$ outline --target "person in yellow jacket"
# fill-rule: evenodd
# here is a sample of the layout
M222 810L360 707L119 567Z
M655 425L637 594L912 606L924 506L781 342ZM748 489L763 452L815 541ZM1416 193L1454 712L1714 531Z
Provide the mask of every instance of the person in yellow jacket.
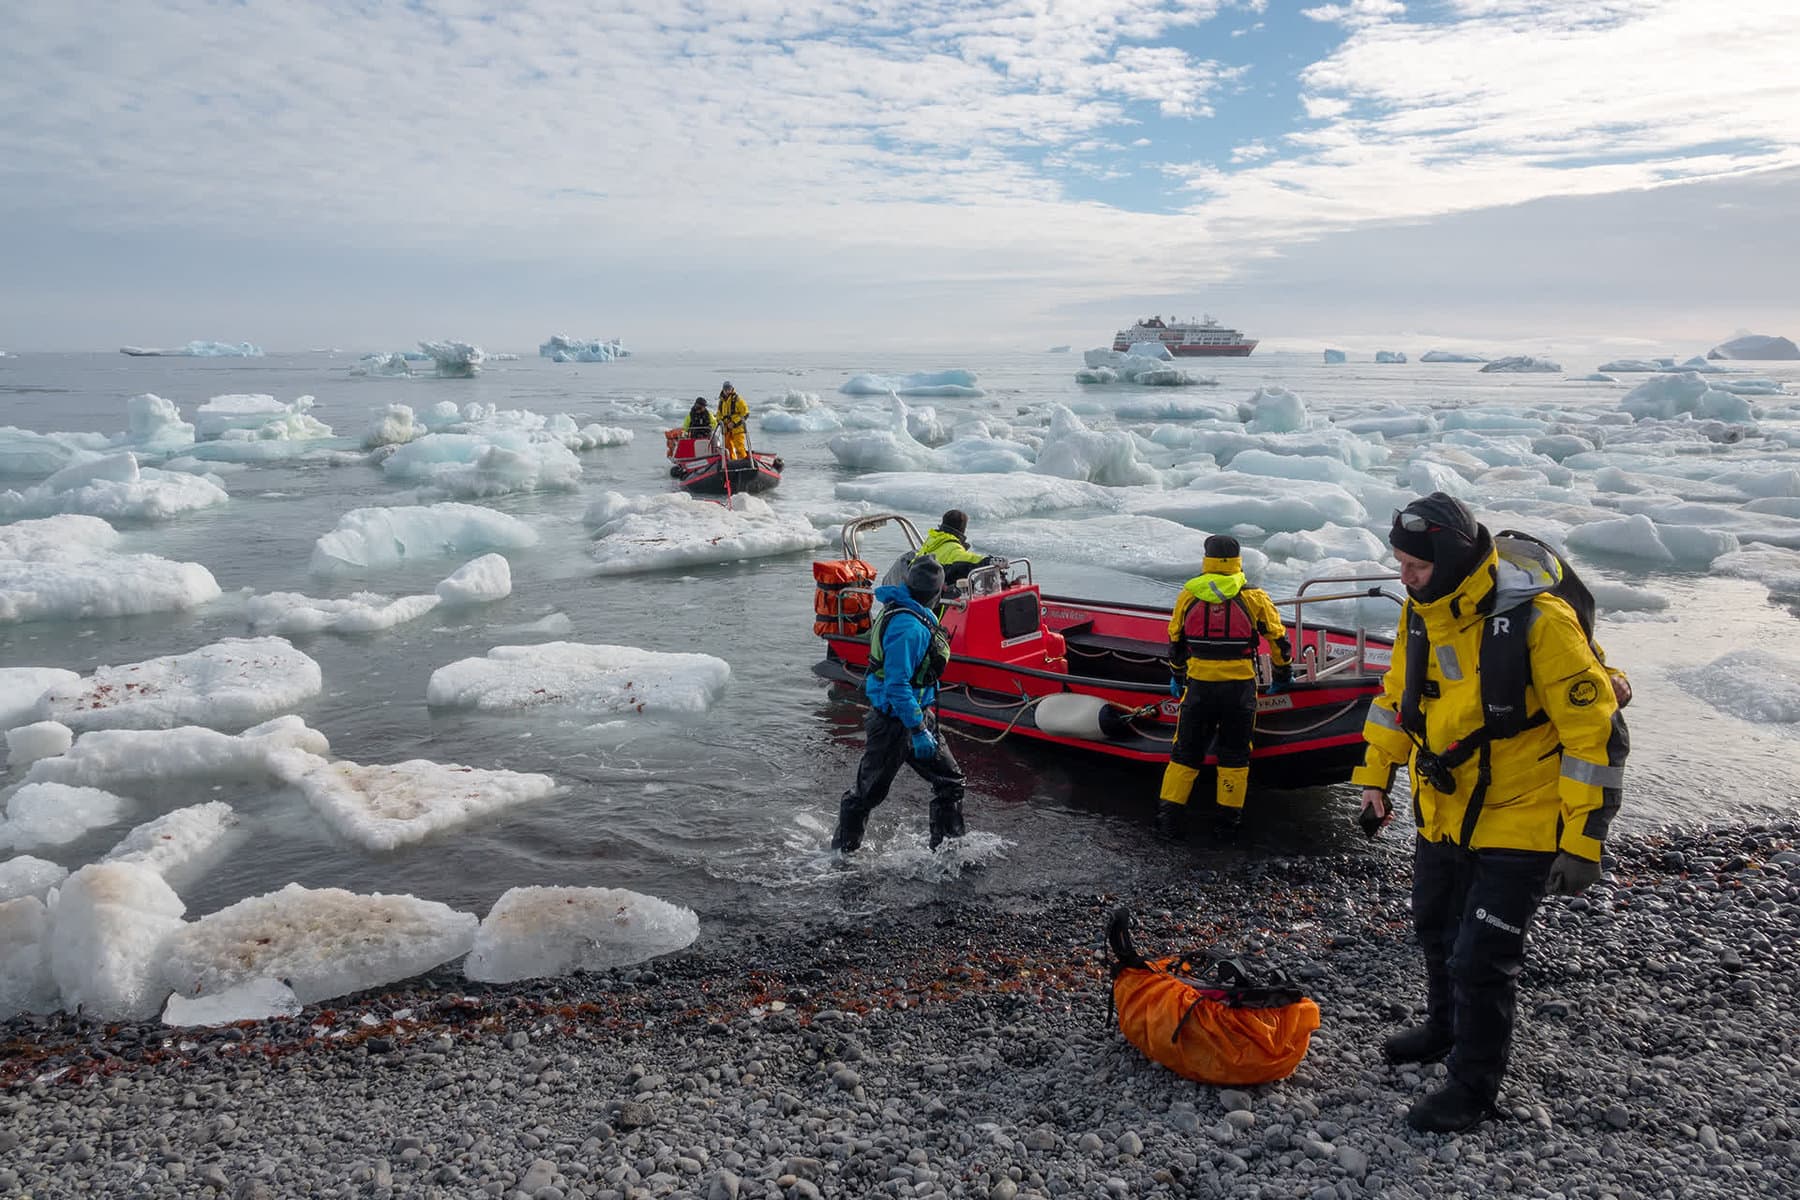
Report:
M946 587L951 588L967 577L974 568L996 562L995 557L977 554L969 548L967 538L967 514L960 509L952 509L945 512L938 526L930 531L919 549L917 557L934 557L945 569Z
M747 433L748 406L727 380L721 387L714 423L722 437L725 455L728 460L738 460L749 457Z
M1217 828L1222 835L1234 830L1245 802L1256 706L1256 655L1260 639L1268 640L1274 672L1273 690L1286 690L1292 679L1291 646L1278 611L1265 591L1247 586L1238 541L1228 535L1212 535L1204 543L1203 573L1184 584L1169 621L1171 693L1182 700L1169 763L1164 772L1157 812L1157 830L1172 841L1181 839L1181 819L1210 744L1215 744Z
M1427 969L1427 1018L1385 1040L1384 1053L1394 1062L1449 1060L1446 1082L1413 1105L1406 1121L1421 1131L1465 1130L1491 1114L1510 1055L1516 988L1530 922L1546 892L1574 895L1598 880L1604 839L1620 801L1628 739L1616 697L1625 694L1597 654L1573 608L1549 589L1557 583L1554 555L1522 539L1495 539L1461 502L1439 491L1397 511L1389 536L1409 595L1382 690L1368 710L1365 761L1355 774L1369 831L1393 819L1388 794L1401 764L1411 769L1415 839L1411 910Z

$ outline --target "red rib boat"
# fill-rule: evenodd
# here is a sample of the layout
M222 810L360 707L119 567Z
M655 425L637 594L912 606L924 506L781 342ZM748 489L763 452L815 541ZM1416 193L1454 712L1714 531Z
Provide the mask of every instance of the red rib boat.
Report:
M941 620L955 654L939 688L939 714L945 720L1158 766L1167 762L1180 703L1168 694L1168 607L1042 595L1026 558L976 569L948 602ZM1361 760L1363 720L1391 658L1392 635L1305 622L1306 605L1371 596L1399 597L1381 586L1397 577L1384 575L1309 580L1295 597L1275 603L1292 614L1287 631L1295 649L1294 685L1284 693L1259 696L1251 780L1260 786L1305 787L1344 781ZM877 570L859 555L861 537L888 522L898 524L915 550L922 540L906 517L880 513L845 524L840 559L813 564L817 586L815 631L826 641L825 659L813 668L821 677L860 688L869 660L869 622ZM1270 677L1266 656L1258 659L1259 678Z
M709 435L695 436L682 429L665 430L666 456L670 461L670 474L685 492L707 495L728 495L743 492L753 493L771 490L780 483L784 462L777 454L752 450L748 458L726 461L719 440Z

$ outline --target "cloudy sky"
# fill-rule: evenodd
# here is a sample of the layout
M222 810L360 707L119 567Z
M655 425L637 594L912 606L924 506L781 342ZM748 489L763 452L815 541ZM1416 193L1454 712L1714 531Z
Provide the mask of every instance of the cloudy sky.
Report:
M0 347L69 349L243 338L274 348L390 346L433 335L527 348L554 330L656 347L1095 345L1135 315L1209 310L1277 346L1364 345L1403 335L1524 348L1586 342L1701 348L1742 328L1800 336L1800 33L1793 0L1356 0L1327 4L1231 0L537 0L520 6L459 0L160 0L154 4L21 0L0 46Z

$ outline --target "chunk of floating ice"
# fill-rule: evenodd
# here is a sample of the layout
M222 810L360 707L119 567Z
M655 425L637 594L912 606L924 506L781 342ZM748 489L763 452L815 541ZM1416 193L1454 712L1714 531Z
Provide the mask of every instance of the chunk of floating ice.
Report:
M463 969L467 979L496 983L566 975L578 970L599 970L626 965L678 950L692 943L698 935L698 916L690 909L647 895L623 889L583 887L518 887L503 893L480 925Z
M1148 485L1159 482L1160 476L1156 469L1141 461L1137 454L1138 442L1131 433L1121 430L1099 431L1090 429L1066 405L1051 406L1051 422L1035 466L1038 472L1059 477L1114 486Z
M1618 407L1640 421L1654 418L1669 419L1685 412L1701 418L1735 422L1750 421L1754 414L1750 402L1738 394L1715 387L1697 372L1688 371L1675 374L1659 375L1640 384L1622 398Z
M51 888L59 885L68 876L68 871L58 864L28 855L20 855L0 862L0 901L12 900L23 896L34 896L41 899Z
M22 1012L52 1012L58 1007L59 994L50 970L48 929L49 916L43 901L34 894L0 901L0 1021Z
M182 873L217 850L237 823L237 818L229 804L213 801L174 810L134 828L105 857L103 861L133 862L149 867L165 878Z
M416 595L394 598L362 591L340 599L317 599L296 593L279 592L253 596L246 605L246 616L252 627L286 635L329 631L348 634L376 632L416 619L435 609L441 603L438 595Z
M840 392L849 395L883 395L891 393L903 396L936 396L977 398L987 395L977 384L977 375L972 371L953 369L934 372L917 372L899 375L857 374L841 385Z
M52 685L39 699L36 711L40 718L58 720L78 731L114 728L167 729L190 723L223 728L248 726L293 708L323 690L319 664L279 637L226 639L194 651L121 666L102 666L79 684Z
M472 378L480 374L480 367L486 357L482 349L471 344L450 340L438 341L419 341L419 346L434 362L437 376L444 378Z
M1114 514L1087 518L1024 519L1000 525L977 539L982 552L1031 557L1039 563L1038 574L1042 578L1044 561L1088 564L1159 578L1184 580L1200 573L1206 533L1160 518ZM1258 550L1244 549L1246 572L1254 579L1265 560Z
M164 1025L182 1027L219 1026L247 1020L260 1020L276 1017L291 1017L299 1014L303 1006L292 990L280 980L266 977L252 980L210 995L189 999L178 993L171 993L162 1014Z
M1625 517L1582 524L1570 530L1567 540L1568 547L1595 557L1635 560L1704 570L1719 556L1739 549L1738 539L1730 532L1709 530L1692 526L1658 524L1644 514L1638 513Z
M197 438L202 441L219 438L234 430L257 431L268 424L304 414L313 406L314 397L303 395L290 404L280 401L268 394L229 394L212 397L195 410ZM324 436L330 436L329 428L325 427Z
M1529 356L1508 356L1488 362L1479 369L1484 373L1561 373L1563 368L1560 364L1548 359Z
M7 804L7 820L0 824L0 839L20 849L64 844L76 840L91 831L117 823L131 810L132 801L100 789L47 782L27 782L15 792Z
M437 599L449 606L463 606L483 604L503 599L512 593L511 565L503 555L490 553L471 560L438 583L435 590Z
M1245 431L1253 434L1264 433L1293 433L1305 430L1309 424L1306 409L1301 397L1289 390L1274 384L1258 388L1249 401L1252 414Z
M551 794L558 786L550 776L473 768L416 759L392 765L363 765L347 761L332 762L298 751L273 753L270 765L283 780L300 790L331 826L348 839L372 850L386 850L421 840L438 831L464 824L482 815Z
M547 433L502 431L482 434L433 433L404 444L381 461L381 468L388 479L417 483L441 494L473 498L543 490L569 490L578 486L583 467L563 441Z
M51 721L43 721L8 729L5 734L7 749L7 765L16 770L41 759L62 754L69 749L73 741L73 733L67 726Z
M336 529L316 540L310 567L315 572L353 572L387 567L414 560L442 558L494 550L523 549L537 544L538 534L518 519L485 507L451 502L421 506L357 508L341 516Z
M1081 508L1118 509L1124 494L1097 484L1032 474L980 475L909 473L875 474L838 483L834 488L837 499L874 502L885 507L935 515L957 506L977 520L1005 519L1037 513Z
M65 1008L78 1009L91 1018L120 1020L148 1018L159 1011L168 990L164 979L165 945L183 925L184 903L155 870L140 864L117 862L85 865L64 883L51 916L49 934L51 970Z
M49 619L73 619L189 609L217 598L221 592L214 577L200 564L172 562L152 555L121 555L110 552L119 535L105 522L90 516L62 515L0 527L0 623ZM6 699L0 695L0 713L6 709Z
M83 734L66 754L32 764L26 779L92 786L111 786L178 779L231 778L260 778L272 774L268 756L276 750L295 749L322 756L331 752L327 739L296 716L284 715L235 735L192 726L166 730L103 730Z
M1723 712L1754 723L1787 726L1800 725L1800 662L1761 651L1739 651L1728 654L1707 665L1670 671L1671 676L1686 691Z
M1215 380L1194 375L1170 364L1165 348L1141 344L1145 352L1119 352L1104 347L1083 352L1084 366L1075 373L1076 382L1092 384L1128 383L1157 387L1211 385Z
M438 669L428 682L427 701L432 706L473 708L484 711L525 711L550 709L588 716L636 712L701 713L720 697L731 672L727 662L706 654L665 653L618 645L554 642L535 645L494 647L485 658L467 658Z
M0 668L0 729L9 730L32 723L39 699L52 685L64 685L78 682L80 677L78 673L57 668L27 668Z
M724 563L817 548L828 540L800 513L778 512L756 496L735 496L732 508L678 493L653 494L631 499L608 491L591 503L583 520L597 529L591 553L596 562L595 574L628 574L710 563Z
M1164 492L1145 492L1131 497L1127 505L1132 511L1162 517L1198 529L1218 531L1245 524L1276 533L1319 529L1329 524L1360 525L1369 519L1361 502L1342 486L1331 482L1297 479L1278 479L1226 471L1200 476L1187 487Z
M413 408L404 404L390 404L384 409L376 412L363 439L363 446L368 449L391 445L402 445L426 434L425 426L415 423ZM400 365L406 373L411 374L402 358Z
M291 883L278 892L248 898L181 928L164 946L165 975L175 991L187 999L216 995L260 978L284 980L302 1003L309 1004L410 978L469 951L478 923L476 916L409 895L357 894L334 888L312 890Z
M160 520L227 502L228 495L215 479L204 476L139 467L135 453L127 452L75 464L55 473L39 485L21 491L0 491L0 520L9 521L60 514L80 514L118 519Z

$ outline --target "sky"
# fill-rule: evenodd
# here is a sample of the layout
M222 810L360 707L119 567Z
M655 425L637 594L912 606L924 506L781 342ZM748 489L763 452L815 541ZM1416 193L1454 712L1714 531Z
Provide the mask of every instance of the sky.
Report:
M1791 0L1352 0L1327 4L1254 0L554 0L512 5L444 0L160 0L156 5L20 0L0 41L0 347L27 351L250 340L272 349L389 348L436 336L527 350L552 332L621 339L640 350L1099 346L1137 316L1212 314L1275 347L1371 347L1408 338L1497 352L1582 344L1692 352L1744 330L1800 336L1800 13Z

